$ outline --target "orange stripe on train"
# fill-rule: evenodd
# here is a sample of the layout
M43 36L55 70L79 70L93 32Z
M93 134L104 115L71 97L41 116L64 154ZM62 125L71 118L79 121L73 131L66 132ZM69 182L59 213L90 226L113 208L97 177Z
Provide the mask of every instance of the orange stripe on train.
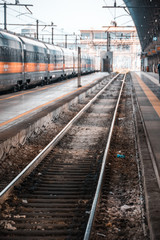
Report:
M25 63L25 72L32 72L43 71L47 71L48 69L48 64L44 63Z
M23 69L23 64L21 63L15 62L17 63L13 62L9 62L11 63L5 62L0 62L0 74L11 73L21 73Z
M53 64L41 63L25 63L24 66L24 71L27 72L34 72L41 71L41 72L45 71L62 70L63 68L62 64L56 64L58 65ZM23 63L13 62L0 62L0 74L17 73L19 73L23 72Z
M52 63L48 64L48 71L58 70L62 70L63 68L62 64L56 64L56 65Z

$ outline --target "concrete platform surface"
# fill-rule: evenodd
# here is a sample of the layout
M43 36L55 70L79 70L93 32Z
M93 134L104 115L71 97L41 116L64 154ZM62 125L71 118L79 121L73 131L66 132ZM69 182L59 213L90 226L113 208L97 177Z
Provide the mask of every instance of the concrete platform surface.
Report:
M138 72L132 72L131 74L135 91L141 112L144 121L144 125L146 130L146 134L149 140L147 144L150 148L148 153L143 147L141 147L143 175L144 175L144 184L146 196L146 205L151 238L156 240L160 239L160 89L159 78L158 74L154 73ZM143 146L143 142L141 145Z
M28 90L0 96L0 132L1 132L10 127L18 123L23 122L27 118L31 116L45 108L51 104L53 105L56 102L63 99L65 97L77 92L78 91L95 82L101 78L108 75L108 73L96 73L88 75L81 77L81 83L82 87L80 88L77 87L77 78L74 78L49 85L42 87L38 87Z

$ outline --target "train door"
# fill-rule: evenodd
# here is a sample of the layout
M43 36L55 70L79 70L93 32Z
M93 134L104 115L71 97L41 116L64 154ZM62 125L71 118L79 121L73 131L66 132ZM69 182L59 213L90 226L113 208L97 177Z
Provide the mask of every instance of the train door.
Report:
M21 49L22 53L22 82L24 86L26 84L26 80L25 67L25 61L24 52L26 48L24 43L23 45L22 41L21 43L21 47L22 51Z
M103 72L110 72L110 61L107 55L107 58L103 59Z
M49 64L50 66L50 52L48 48L47 49L47 79L50 79Z

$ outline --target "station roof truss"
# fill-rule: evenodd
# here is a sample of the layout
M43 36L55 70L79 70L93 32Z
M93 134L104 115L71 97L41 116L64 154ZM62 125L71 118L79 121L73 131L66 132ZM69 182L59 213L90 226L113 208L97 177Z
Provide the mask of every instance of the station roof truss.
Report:
M140 41L142 49L142 51L146 51L145 50L149 45L151 43L160 37L160 0L124 0L124 2L130 13L133 20L135 24Z

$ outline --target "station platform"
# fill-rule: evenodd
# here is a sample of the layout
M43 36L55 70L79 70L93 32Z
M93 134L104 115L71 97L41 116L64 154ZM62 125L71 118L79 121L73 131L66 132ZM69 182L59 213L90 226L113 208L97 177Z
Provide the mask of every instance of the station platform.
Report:
M83 87L77 88L77 78L73 78L42 87L38 87L23 91L10 94L2 95L0 97L0 133L5 130L19 123L24 121L24 119L28 118L41 111L45 108L52 104L53 106L57 102L72 94L77 92L96 82L103 77L108 75L108 73L96 73L88 75L81 76L81 86Z
M158 78L158 74L141 72L135 72L137 73L132 73L132 77L135 87L136 92L138 99L139 104L141 109L145 124L154 153L157 160L157 164L159 169L160 169L160 161L158 163L158 159L160 160L160 86Z
M37 133L44 127L52 122L54 118L58 117L61 111L71 102L79 96L87 94L85 93L97 84L104 78L110 74L98 72L87 75L81 76L81 87L78 87L78 78L74 78L61 81L48 85L42 87L38 86L34 88L27 90L9 94L1 95L0 98L0 158L1 160L5 158L5 155L11 153L16 148L20 145L23 145L24 143L32 134Z
M133 84L141 112L143 117L144 123L151 148L149 154L144 151L143 158L143 171L145 184L146 200L147 211L149 222L151 226L153 238L151 239L160 239L160 231L159 227L160 219L160 146L160 87L158 74L145 72L131 72ZM57 108L58 104L73 95L85 90L99 81L108 75L107 73L95 73L81 77L81 83L82 87L78 88L77 85L77 78L70 79L42 87L39 87L28 90L10 94L2 95L0 97L0 144L16 132L20 130L21 126L23 130L25 124L31 124L31 121L35 121L35 115L38 119L40 115L44 114ZM8 149L8 142L6 142L5 148ZM3 154L0 148L0 159ZM13 140L17 142L17 139Z
M160 89L159 78L158 74L154 73L138 72L131 72L131 76L133 81L133 84L137 98L142 117L144 122L145 134L147 137L148 141L147 143L149 151L147 151L142 142L141 152L142 156L142 169L144 180L144 185L146 196L146 206L149 224L149 227L151 231L151 239L160 239L160 230L159 226L160 222ZM139 128L139 133L141 130Z

